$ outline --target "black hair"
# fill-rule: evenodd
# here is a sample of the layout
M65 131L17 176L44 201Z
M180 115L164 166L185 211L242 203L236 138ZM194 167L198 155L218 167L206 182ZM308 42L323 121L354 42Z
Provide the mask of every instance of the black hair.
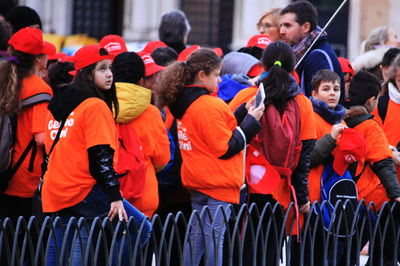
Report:
M390 66L396 57L396 56L400 54L400 49L398 48L389 48L385 53L382 59L381 65L384 66Z
M142 59L139 55L134 52L124 52L119 54L114 58L113 65L113 73L115 82L123 82L137 84L145 75L145 68L144 63Z
M76 74L73 83L76 87L89 93L93 96L101 99L105 101L111 111L114 111L114 115L115 119L118 116L119 106L117 99L116 92L115 82L112 82L112 87L108 90L103 90L97 87L94 82L94 74L95 68L97 63L94 63L79 70ZM108 55L108 53L103 47L99 51L100 55Z
M239 52L246 53L251 55L256 58L260 60L262 56L264 50L262 48L255 46L251 47L243 47L236 51Z
M17 32L18 31L23 28L31 26L37 24L41 30L42 28L42 24L41 19L38 13L33 9L27 6L16 6L10 10L6 15L5 17L6 21L10 23L13 29L13 33Z
M178 56L177 52L173 49L170 47L158 47L160 48L156 48L151 54L151 56L157 65L163 66L167 66L177 60Z
M11 36L11 33L10 28L5 21L0 21L0 51L6 51L8 47L8 42Z
M333 83L338 82L340 86L340 79L338 75L330 70L326 69L325 69L318 71L312 78L311 82L312 90L313 90L317 92L319 87L322 82L331 82Z
M286 104L292 97L288 97L288 89L292 86L293 80L289 73L294 70L295 60L292 48L288 44L281 41L277 41L270 44L264 51L261 60L266 71L270 72L265 78L259 81L263 83L266 94L265 105L274 104L280 113L284 111Z
M360 105L364 106L367 100L372 97L378 97L381 90L382 86L380 82L376 76L365 70L361 70L353 77L350 83L349 90L349 95L350 105Z
M316 9L309 1L301 0L302 1L297 1L291 3L281 10L280 14L281 16L288 13L294 13L296 16L296 22L302 25L307 22L311 23L310 24L310 32L316 29L318 20L318 13Z
M58 90L59 89L64 86L72 83L73 79L73 76L68 73L69 72L74 70L74 66L72 62L57 62L50 67L48 71L49 84L53 91L53 95L55 95Z

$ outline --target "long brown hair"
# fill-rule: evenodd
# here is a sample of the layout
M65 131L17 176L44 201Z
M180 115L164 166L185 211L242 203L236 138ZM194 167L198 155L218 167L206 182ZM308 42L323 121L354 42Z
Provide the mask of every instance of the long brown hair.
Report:
M30 55L19 51L15 51L11 46L11 57L9 57L0 63L0 114L15 113L19 111L20 107L19 94L23 79L31 74L33 70L35 63L35 58L38 56Z
M155 89L158 97L158 103L159 107L169 106L175 102L177 96L185 86L192 84L198 72L203 70L207 76L209 74L220 66L220 59L213 50L206 48L202 48L192 53L186 62L175 62L168 66L161 74L160 82L155 85Z

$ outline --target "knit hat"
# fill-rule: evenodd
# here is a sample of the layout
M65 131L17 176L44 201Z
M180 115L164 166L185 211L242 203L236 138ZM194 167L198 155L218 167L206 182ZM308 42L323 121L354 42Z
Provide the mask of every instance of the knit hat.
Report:
M119 82L132 83L137 84L139 80L145 76L145 67L144 63L142 59L139 55L134 52L123 52L116 56L113 61L112 68L114 76L114 81Z
M21 29L27 27L34 25L39 25L39 28L42 29L42 23L40 18L37 12L33 9L27 6L17 6L13 8L6 14L5 19L12 25L14 32L16 32Z
M221 66L221 76L227 74L242 74L247 75L252 68L260 62L254 57L248 54L240 52L230 52L224 56Z
M364 105L367 100L372 97L377 97L381 89L381 84L379 80L372 74L365 70L361 70L354 76L350 83L349 90L349 95L350 105Z

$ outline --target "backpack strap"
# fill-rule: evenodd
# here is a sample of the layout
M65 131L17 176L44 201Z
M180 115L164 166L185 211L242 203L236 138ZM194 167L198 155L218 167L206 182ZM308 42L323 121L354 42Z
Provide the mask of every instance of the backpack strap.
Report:
M50 102L52 98L52 97L50 94L46 93L39 93L34 95L33 95L24 99L21 101L22 107L29 107L39 103L48 102Z
M33 171L34 163L37 151L36 142L34 138L33 137L24 150L22 154L16 163L12 168L10 173L10 177L13 177L16 172L26 158L31 149L32 150L32 154L31 155L29 164L28 171L32 172ZM21 103L23 108L32 106L39 103L45 102L49 102L52 98L51 94L45 93L38 93L22 100ZM14 132L16 132L17 124L17 120L15 116L15 121L13 122Z
M387 94L384 95L379 97L378 104L378 113L383 123L384 123L386 117L389 101L389 95Z
M318 52L322 53L325 57L329 65L329 70L332 70L330 71L335 72L334 69L334 67L331 59L327 52L321 49L315 49L308 55L314 54L312 53ZM300 87L302 92L305 94L304 76L304 68L301 74L301 82Z

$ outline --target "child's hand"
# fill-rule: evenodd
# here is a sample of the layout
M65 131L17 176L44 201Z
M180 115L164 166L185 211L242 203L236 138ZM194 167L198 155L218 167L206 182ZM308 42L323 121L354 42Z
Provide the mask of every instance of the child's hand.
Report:
M308 214L309 213L311 209L310 206L310 202L307 202L307 203L300 206L299 207L299 212L306 214Z
M338 136L339 136L341 132L342 133L345 127L345 125L340 123L341 124L336 124L332 126L331 133L330 133L332 137L332 138L336 140Z
M251 106L248 112L248 114L252 115L258 122L261 118L264 111L265 107L266 106L262 105L256 108L253 106Z
M247 111L249 111L250 107L254 106L255 100L255 95L251 100L246 103L245 107Z

